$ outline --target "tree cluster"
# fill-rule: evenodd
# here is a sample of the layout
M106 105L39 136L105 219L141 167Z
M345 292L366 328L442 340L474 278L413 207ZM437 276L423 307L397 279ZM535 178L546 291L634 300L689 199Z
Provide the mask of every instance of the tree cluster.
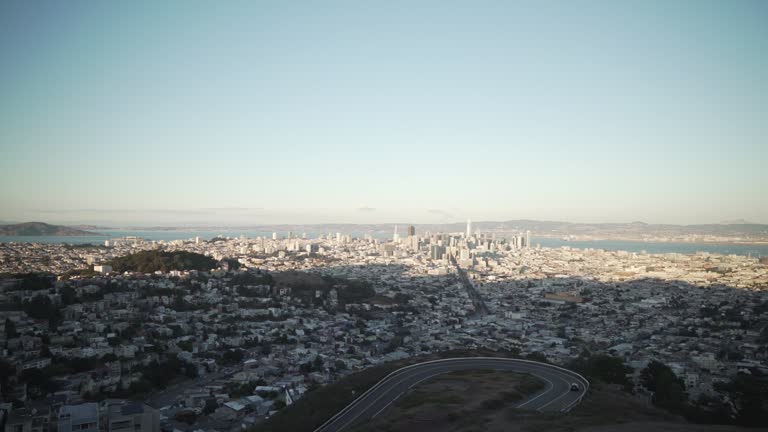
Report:
M173 270L187 271L189 270L206 271L217 268L218 262L210 257L192 252L182 251L167 252L156 250L144 251L133 254L113 259L110 263L114 271L119 272L132 271L144 273L152 273L157 271L166 272Z

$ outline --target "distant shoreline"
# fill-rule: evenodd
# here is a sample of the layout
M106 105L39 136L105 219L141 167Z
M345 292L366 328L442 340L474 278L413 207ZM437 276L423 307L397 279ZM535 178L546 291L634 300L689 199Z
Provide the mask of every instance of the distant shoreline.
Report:
M663 243L672 244L676 243L685 244L728 245L763 246L768 246L768 240L755 241L733 240L735 241L723 240L695 240L695 241L680 239L641 239L629 237L589 237L591 238L575 237L570 239L566 239L567 235L536 234L532 232L532 236L538 238L542 238L562 240L566 242L570 241L579 242L623 241L626 242L649 243Z

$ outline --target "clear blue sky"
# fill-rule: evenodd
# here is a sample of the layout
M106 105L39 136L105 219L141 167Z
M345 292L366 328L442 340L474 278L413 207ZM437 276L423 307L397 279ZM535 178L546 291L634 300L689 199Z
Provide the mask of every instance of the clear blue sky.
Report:
M417 1L281 2L237 1L7 1L0 2L0 221L98 222L106 224L380 222L400 221L427 222L529 218L581 221L714 222L737 219L768 223L768 3L764 1Z

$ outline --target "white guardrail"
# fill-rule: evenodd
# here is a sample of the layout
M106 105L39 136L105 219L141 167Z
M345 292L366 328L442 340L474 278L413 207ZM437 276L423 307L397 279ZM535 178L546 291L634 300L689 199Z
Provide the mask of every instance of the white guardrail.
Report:
M390 379L403 371L413 368L429 364L466 360L485 360L504 361L533 364L540 366L556 369L567 373L575 377L582 382L583 389L579 397L560 411L563 412L569 412L576 404L580 403L588 391L590 384L588 380L580 374L564 368L550 364L530 360L499 357L456 357L452 358L440 359L417 363L400 368L390 373L380 380L359 396L344 408L318 427L314 432L321 432L326 427L353 408L364 398L371 392L375 390L384 384Z

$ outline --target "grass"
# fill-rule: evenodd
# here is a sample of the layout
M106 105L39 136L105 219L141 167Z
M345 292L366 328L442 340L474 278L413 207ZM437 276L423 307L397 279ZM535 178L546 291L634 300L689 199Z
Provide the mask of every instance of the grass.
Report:
M502 418L506 409L511 409L521 400L543 388L545 384L533 375L486 369L476 369L451 372L439 375L421 383L374 419L358 426L352 431L357 432L377 431L382 432L440 432L447 431L456 432L487 431L498 418Z
M436 394L431 392L417 391L413 391L397 401L395 404L398 408L405 409L410 409L427 404L442 405L461 404L465 402L465 399L457 395L447 394Z

